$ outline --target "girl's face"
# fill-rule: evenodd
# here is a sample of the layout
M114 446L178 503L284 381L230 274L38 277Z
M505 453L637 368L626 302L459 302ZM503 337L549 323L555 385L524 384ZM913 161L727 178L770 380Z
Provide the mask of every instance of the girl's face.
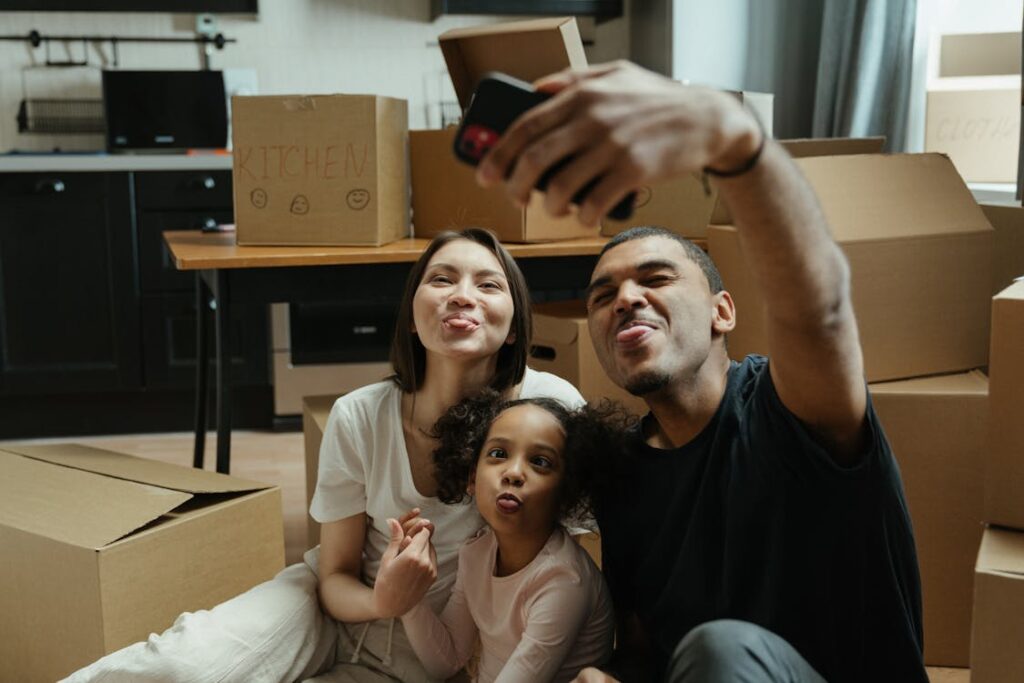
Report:
M439 249L430 259L413 299L413 329L428 352L461 358L479 358L496 354L503 344L514 342L514 336L510 331L514 310L508 281L496 256L483 246L467 239L457 239Z
M557 522L565 464L564 460L565 432L557 418L543 407L529 404L521 404L507 409L498 415L491 425L478 459L476 470L469 483L469 493L474 496L481 515L496 532L519 535L549 535Z

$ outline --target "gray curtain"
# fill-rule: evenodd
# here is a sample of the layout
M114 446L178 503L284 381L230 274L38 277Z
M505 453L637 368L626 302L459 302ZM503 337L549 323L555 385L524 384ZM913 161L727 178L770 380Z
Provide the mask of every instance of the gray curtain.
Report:
M855 137L884 135L887 139L887 151L905 151L916 14L916 0L825 0L816 83L812 130L813 137Z

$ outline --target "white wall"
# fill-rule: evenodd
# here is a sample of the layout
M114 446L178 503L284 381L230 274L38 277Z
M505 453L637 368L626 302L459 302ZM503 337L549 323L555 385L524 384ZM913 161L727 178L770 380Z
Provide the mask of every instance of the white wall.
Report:
M218 16L221 32L240 41L214 54L212 68L254 68L262 94L345 92L381 94L409 99L410 128L439 126L438 100L455 100L436 38L441 32L454 27L511 19L493 17L447 16L431 22L428 0L260 0L260 16ZM31 97L101 97L99 65L112 65L109 44L89 47L90 68L52 69L24 68L45 61L43 47L31 51L27 43L0 42L0 152L11 148L45 150L58 145L65 150L101 149L104 144L102 135L18 135L15 116L25 82ZM195 16L157 13L60 13L2 12L0 22L3 34L26 34L32 29L51 34L109 34L189 37L195 35ZM196 69L201 65L198 45L120 44L120 68L143 69ZM586 50L592 62L628 56L628 20L624 17L584 31L595 43ZM75 59L83 56L82 44L67 45ZM68 56L59 45L50 54L57 59Z

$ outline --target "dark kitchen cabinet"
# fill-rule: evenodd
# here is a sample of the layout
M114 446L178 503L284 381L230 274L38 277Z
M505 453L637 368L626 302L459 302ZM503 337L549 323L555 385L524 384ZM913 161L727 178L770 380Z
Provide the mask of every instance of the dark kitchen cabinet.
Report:
M10 395L82 392L141 388L139 292L136 276L129 173L0 173L0 395Z
M139 248L140 281L143 294L143 364L147 387L191 389L195 382L195 273L176 270L161 233L168 230L200 230L206 226L233 222L231 171L136 172L135 179ZM231 365L231 381L234 386L269 385L269 324L266 306L240 306L233 308L231 321L234 352ZM213 334L209 338L212 358Z

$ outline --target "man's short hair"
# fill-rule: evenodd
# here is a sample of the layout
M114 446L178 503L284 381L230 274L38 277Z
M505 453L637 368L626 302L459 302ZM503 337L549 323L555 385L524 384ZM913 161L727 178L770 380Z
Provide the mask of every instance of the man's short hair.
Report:
M673 240L682 245L688 257L699 266L707 281L712 295L725 290L719 271L707 253L693 242L673 232L659 226L637 226L629 229L614 236L603 248L599 254L599 258L611 249L625 242L652 237L661 237Z

